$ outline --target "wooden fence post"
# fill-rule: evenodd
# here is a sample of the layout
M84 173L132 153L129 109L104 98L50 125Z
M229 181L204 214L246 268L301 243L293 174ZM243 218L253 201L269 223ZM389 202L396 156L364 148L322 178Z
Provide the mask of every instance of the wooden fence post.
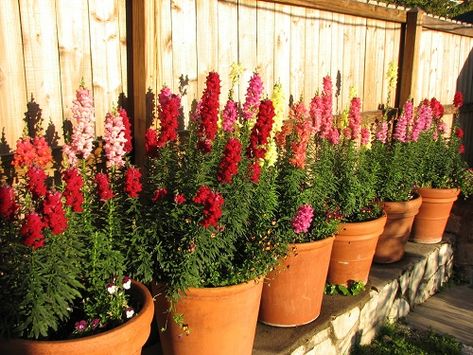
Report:
M418 75L419 59L420 46L423 20L425 14L422 10L415 8L407 12L407 19L405 33L404 49L403 54L401 70L401 75L399 99L396 106L401 107L405 101L414 96L416 88Z

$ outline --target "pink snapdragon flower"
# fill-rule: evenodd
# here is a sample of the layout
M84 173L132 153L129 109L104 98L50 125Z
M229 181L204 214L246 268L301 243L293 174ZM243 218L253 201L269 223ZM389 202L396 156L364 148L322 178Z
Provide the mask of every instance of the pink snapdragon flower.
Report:
M340 134L339 130L336 127L332 127L332 128L329 133L327 138L330 143L334 145L338 144L340 139Z
M294 232L298 234L302 233L306 233L309 229L314 215L314 210L310 205L306 204L299 207L292 221L292 225Z
M397 122L394 130L393 137L396 141L403 142L407 142L408 138L408 131L412 123L413 113L413 101L409 100L405 102L402 113Z
M104 142L105 140L104 148L107 159L107 167L117 167L119 168L125 165L124 157L126 153L125 150L125 145L126 141L125 134L125 127L122 118L119 114L115 112L113 113L109 112L106 116L105 123Z
M243 117L248 120L255 117L258 111L262 93L263 93L263 83L261 78L256 71L250 79L249 84L246 95L246 99L243 105Z
M320 130L321 134L320 134L322 138L327 138L331 134L333 122L333 117L332 110L333 112L332 91L332 84L331 77L327 75L327 76L323 78L323 82L322 105L322 120Z
M428 100L424 100L418 109L417 120L415 121L411 136L411 140L415 142L418 140L420 134L430 128L432 124L432 111Z
M71 110L76 123L71 136L71 142L64 145L63 150L68 160L69 164L73 165L77 164L78 159L87 159L93 150L93 142L95 135L95 129L94 125L95 119L95 113L92 94L91 91L81 86L76 92L76 98L73 102L73 105Z
M358 140L359 137L361 132L361 102L360 98L356 97L353 97L350 103L349 114L349 123L348 125L351 131L351 139L354 140Z
M384 122L380 122L377 127L377 131L375 135L376 140L384 144L386 143L388 130L388 126L387 122L383 121Z
M315 95L311 101L310 105L310 109L309 113L311 118L313 127L316 134L320 131L322 124L323 106L322 97L319 95Z
M227 132L231 132L234 130L234 126L237 119L238 112L237 105L232 99L228 99L228 100L224 108L222 115L223 119L222 126L223 130Z
M361 128L361 145L367 145L370 141L371 134L369 129L365 127Z

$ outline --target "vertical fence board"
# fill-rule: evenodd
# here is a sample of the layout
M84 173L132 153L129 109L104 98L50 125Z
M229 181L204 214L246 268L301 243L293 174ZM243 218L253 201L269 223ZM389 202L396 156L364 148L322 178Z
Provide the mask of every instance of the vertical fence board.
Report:
M268 93L271 93L272 87L274 83L273 75L274 69L274 62L273 58L274 46L274 3L257 2L257 66L257 70L261 76Z
M8 147L4 146L0 150L0 154L8 152L8 148L13 149L16 140L21 134L23 126L22 118L26 108L27 97L25 81L25 70L23 58L22 37L20 23L20 12L18 2L14 1L0 1L0 133L3 141L3 129Z
M217 12L217 1L200 0L196 0L197 39L197 71L198 75L197 86L197 92L200 96L204 88L206 77L208 72L217 70L218 52L217 48L218 44L218 33L210 24L214 24L218 23ZM226 78L221 78L222 80L226 80Z
M382 90L381 99L380 103L383 103L387 105L393 105L393 97L395 94L395 88L391 90L390 96L390 102L387 101L388 97L389 89L389 82L387 74L390 65L396 58L394 52L399 49L394 47L395 43L395 32L393 23L386 23L385 30L385 48L383 70L382 83Z
M157 84L156 91L159 92L164 85L174 90L174 81L179 79L174 77L173 64L173 39L171 17L171 0L162 0L157 2L153 1L155 5L154 11L153 24L156 34L153 39L152 43L156 43ZM153 48L149 51L152 53Z
M382 52L380 53L381 47L384 51L384 38L385 32L380 23L380 21L374 20L367 20L366 46L364 88L363 95L364 99L363 110L369 111L370 110L376 110L381 100L381 92L382 78L380 74L382 75L383 61L384 57Z
M355 57L359 55L356 51L356 39L354 21L355 23L355 17L346 15L345 17L343 29L343 67L341 70L341 109L347 105L348 105L350 88L355 85L354 75L355 65Z
M318 80L318 68L319 46L319 20L320 14L319 10L306 9L306 18L307 18L305 35L306 39L305 64L304 75L305 73L305 90L304 95L306 100L310 101L311 99L319 89L320 84Z
M256 0L239 0L238 5L238 53L238 59L244 70L240 81L239 90L240 100L244 101L245 94L247 90L249 80L256 69L257 63L257 56L256 33L257 29L256 22L257 18L256 13ZM265 83L263 83L265 91L267 88Z
M332 78L333 84L333 88L335 97L334 106L335 112L340 112L343 108L340 98L342 81L341 82L343 67L343 27L344 15L334 13L333 16L332 26L331 45L331 53L330 74Z
M290 82L290 28L291 24L290 13L290 7L286 5L275 4L275 36L274 59L274 80L280 82L285 93L289 98Z
M322 78L326 76L331 74L331 56L332 58L331 44L332 20L333 18L331 13L323 11L320 11L320 20L319 43L319 59L318 61L319 83L322 83Z
M122 89L122 93L128 96L128 73L127 66L128 62L127 55L127 42L126 19L126 0L118 0L118 10L119 32L119 37L120 59L121 77Z
M294 100L297 101L304 95L304 76L305 48L305 8L297 7L292 6L291 11L290 45L290 92L293 96Z
M416 95L414 96L415 102L419 102L420 100L428 95L428 91L430 76L430 62L426 59L431 57L432 31L423 31L421 37L420 47L419 64L419 68Z
M354 60L354 86L359 96L363 95L364 89L365 74L364 70L365 66L366 44L366 34L367 28L366 19L359 17L361 18L356 18L355 41L356 45L354 51L355 55Z
M230 88L230 81L229 77L232 64L238 62L238 9L236 0L218 1L218 70L222 79L222 86L221 88L222 94L226 96ZM235 89L234 98L235 100L239 100L238 85Z
M75 97L75 92L83 79L86 88L92 89L92 74L89 31L89 19L87 1L71 2L67 0L57 0L57 18L59 49L60 69L62 88L63 113L65 118L71 119L71 112L72 102Z
M101 136L104 131L104 122L106 113L117 105L119 96L123 90L121 78L120 57L119 27L118 18L118 4L116 0L98 1L100 0L90 0L89 5L89 10L91 35L93 86L94 98L96 113L96 135Z
M174 0L171 2L172 8L172 15L173 53L173 65L174 83L173 88L176 92L179 88L179 82L178 78L183 77L188 81L186 98L185 96L182 101L185 118L187 119L193 101L198 100L199 96L197 93L197 69L196 26L196 21L195 4L194 0Z
M45 127L50 120L58 132L61 130L63 119L62 107L61 86L59 72L58 46L55 2L51 0L47 0L40 2L32 0L20 0L21 22L22 28L25 60L27 93L32 94L41 108Z

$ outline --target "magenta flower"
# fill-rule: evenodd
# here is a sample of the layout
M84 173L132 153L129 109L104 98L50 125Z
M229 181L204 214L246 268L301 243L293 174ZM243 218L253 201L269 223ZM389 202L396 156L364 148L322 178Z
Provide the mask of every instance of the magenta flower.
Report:
M309 113L312 121L313 129L314 127L314 132L317 133L320 131L322 124L323 107L322 97L319 95L315 95L311 101L310 105L310 109Z
M261 78L256 71L250 79L249 84L246 95L246 99L242 109L243 111L243 117L248 120L256 116L259 106L263 89L263 83Z
M76 92L76 98L73 102L73 105L71 110L76 123L71 136L71 143L63 145L63 150L68 160L69 164L74 165L77 163L78 159L87 159L91 153L93 148L93 142L95 135L95 126L94 128L95 116L92 93L87 89L81 86Z
M349 114L349 123L348 125L351 130L351 138L352 140L356 140L360 137L361 129L361 102L360 98L356 97L353 97L350 103Z
M333 121L333 117L332 110L333 112L332 91L332 84L331 77L327 75L327 76L323 78L323 82L322 105L322 120L320 130L322 138L327 138L331 134L332 130Z
M223 119L222 126L223 130L227 132L232 132L234 129L234 125L237 119L238 110L237 109L237 104L231 99L229 99L226 104L223 111L222 115Z
M364 127L361 130L361 144L363 145L367 145L369 143L370 139L370 130L368 128Z
M408 129L412 123L413 113L413 104L411 100L408 100L404 105L402 114L397 121L394 131L393 136L394 139L400 142L407 142L408 134Z
M427 130L431 127L432 121L432 113L429 102L430 101L426 100L419 106L417 114L417 118L414 124L411 135L411 140L415 142L418 140L419 136L422 132Z
M301 233L306 233L309 229L314 215L314 211L312 207L309 205L305 204L305 205L300 206L294 217L292 221L292 225L294 232L298 234Z
M327 138L330 143L334 145L338 144L339 143L340 135L338 128L332 127Z
M384 144L385 143L386 143L387 138L388 126L387 122L383 121L378 124L377 131L375 135L376 140Z
M104 148L107 159L107 167L117 167L119 168L125 165L124 157L126 153L125 150L125 145L126 141L125 134L125 127L123 123L122 117L117 113L112 113L108 112L106 116L105 124L104 141L105 141Z

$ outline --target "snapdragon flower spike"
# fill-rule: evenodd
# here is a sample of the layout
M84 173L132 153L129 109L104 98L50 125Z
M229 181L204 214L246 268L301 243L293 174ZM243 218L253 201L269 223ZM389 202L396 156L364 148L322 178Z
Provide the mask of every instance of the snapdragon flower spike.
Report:
M36 249L44 246L45 242L45 238L43 234L43 230L45 226L41 218L38 213L33 212L26 215L22 226L20 230L20 234L23 239L23 244L34 249Z
M115 167L119 168L124 166L125 162L124 157L126 153L125 150L125 145L126 141L125 136L125 128L122 117L116 112L109 112L106 116L105 122L104 141L105 141L104 148L105 154L107 159L106 162L107 167Z
M110 185L109 179L107 174L103 173L97 173L95 177L95 182L97 186L98 195L100 200L104 202L112 198L113 198L113 192Z
M398 141L403 143L408 141L408 133L409 127L412 123L413 113L413 101L409 100L405 102L402 113L396 123L393 135L394 140Z
M91 91L81 86L76 92L76 96L71 109L75 124L71 138L71 142L63 146L63 151L68 159L70 165L76 165L79 159L87 159L93 150L93 142L95 135L95 113L93 99Z
M333 113L332 84L331 77L327 75L327 76L323 78L322 106L322 120L320 130L320 135L322 138L326 138L330 135L332 131L333 121L333 116L332 111Z
M207 185L203 185L199 187L193 200L194 203L203 205L203 215L204 217L200 223L205 228L209 228L210 226L217 227L219 220L222 215L222 209L224 202L224 198L217 192L212 191Z
M458 127L456 127L455 132L456 137L459 137L457 138L462 139L464 136L464 132L462 128Z
M46 195L47 189L45 182L46 182L47 176L45 172L40 168L35 166L31 166L27 172L28 183L27 187L34 197L43 197Z
M340 138L340 134L339 130L335 127L332 127L327 138L327 139L331 144L336 145L339 143Z
M387 122L383 121L379 123L378 122L377 131L375 135L376 140L384 144L386 143L388 130L388 126Z
M43 137L36 137L32 139L29 137L23 137L16 141L16 149L13 157L12 166L19 168L29 168L34 165L41 168L45 168L48 164L52 162L52 151L45 138Z
M455 107L456 108L458 109L462 107L464 102L463 94L459 91L455 93L453 103Z
M152 128L148 128L145 133L145 148L146 152L150 155L155 155L157 151L158 145L158 135L156 130Z
M266 151L266 146L268 143L268 139L270 136L271 131L274 120L273 119L275 115L274 108L271 100L267 99L262 101L261 101L256 122L252 129L250 136L250 141L246 153L249 158L253 158L256 160L263 159L265 155Z
M178 95L172 94L169 88L164 87L161 91L158 97L159 104L158 111L158 117L160 125L160 131L159 136L157 139L157 147L160 148L164 147L169 142L177 140L178 120L181 110L181 99Z
M214 72L210 72L207 77L206 82L206 87L203 93L200 106L200 112L199 117L200 119L198 131L199 141L199 148L204 152L210 152L212 145L217 133L217 126L219 107L220 83L219 73Z
M124 149L126 153L130 153L133 149L132 136L131 123L127 112L124 108L120 107L118 110L118 112L122 119L124 126L124 136L126 140L124 147Z
M15 190L10 186L0 186L0 216L7 220L11 220L18 208L15 199Z
M295 123L294 127L295 139L291 143L291 150L292 154L289 160L290 164L297 168L304 168L305 164L307 146L310 138L313 131L312 124L308 119L308 112L303 102L302 101L292 105L290 113L290 117Z
M432 111L432 115L434 119L439 119L443 116L444 112L444 108L438 100L434 97L430 100L430 106Z
M370 141L370 135L371 137L370 131L368 128L364 127L361 130L361 145L367 145ZM384 141L383 143L385 143ZM387 130L387 127L386 128Z
M174 197L174 201L177 205L181 205L185 203L186 201L185 195L183 194L177 193Z
M234 176L238 173L238 166L241 160L241 151L242 147L241 143L238 138L229 138L225 146L222 159L219 164L219 168L217 176L218 181L223 184L231 184Z
M43 202L43 209L44 221L45 225L49 227L53 235L62 234L67 228L67 220L61 199L62 197L61 192L48 192Z
M168 194L168 190L165 188L159 188L155 190L153 194L152 201L156 203L158 201L162 199Z
M83 210L82 205L84 201L83 192L82 194L83 181L82 177L78 169L74 167L66 170L63 174L63 179L65 183L65 186L63 194L66 200L66 205L71 207L74 212L82 212Z
M323 114L324 112L323 107L322 96L318 95L315 95L312 99L310 105L310 109L309 111L312 122L313 127L316 134L320 132L322 125Z
M314 211L311 205L306 204L299 207L292 221L292 226L295 233L299 234L308 232L314 215Z
M229 99L226 103L224 109L222 113L222 129L226 132L232 132L234 131L234 127L237 120L238 114L238 110L236 102L235 102L231 99Z
M350 128L351 132L351 140L356 141L359 139L361 132L361 102L360 98L356 97L353 97L350 103L349 114L349 122L348 127Z
M260 103L261 96L263 92L263 82L259 74L255 72L250 79L249 84L246 95L245 101L242 108L243 114L244 119L249 120L255 117L258 111Z
M142 189L141 177L142 175L139 169L135 167L131 166L126 170L125 175L125 184L124 189L130 198L137 198Z
M411 135L411 140L415 142L418 140L420 134L430 128L432 124L432 111L430 107L430 103L428 100L424 100L419 107L417 114L417 118L414 124Z
M259 183L260 178L261 174L261 167L258 162L253 162L249 167L249 176L251 181L256 184Z

